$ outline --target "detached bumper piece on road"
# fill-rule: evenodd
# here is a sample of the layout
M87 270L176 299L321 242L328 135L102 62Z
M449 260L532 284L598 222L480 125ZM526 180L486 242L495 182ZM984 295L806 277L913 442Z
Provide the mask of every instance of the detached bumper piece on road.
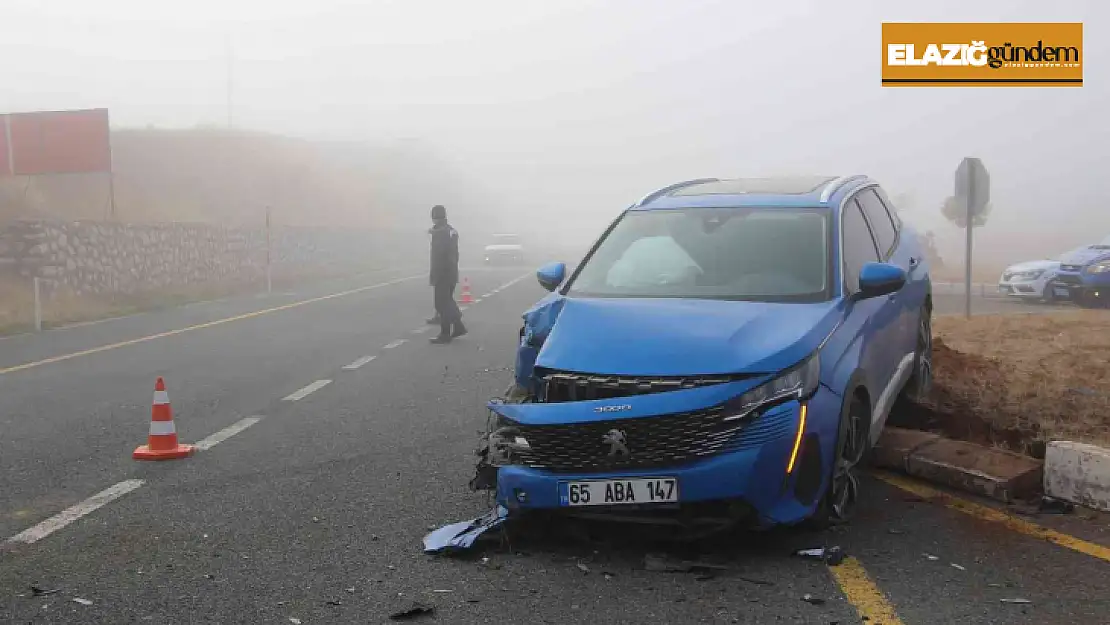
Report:
M133 453L133 460L160 460L181 459L192 455L196 449L194 445L180 444L176 432L170 403L163 379L159 377L156 383L152 407L152 416L147 444L137 447Z
M470 549L483 534L502 525L508 519L509 511L504 506L498 505L493 510L482 516L471 520L455 523L439 528L426 535L423 541L425 553L434 554L450 554L458 551Z

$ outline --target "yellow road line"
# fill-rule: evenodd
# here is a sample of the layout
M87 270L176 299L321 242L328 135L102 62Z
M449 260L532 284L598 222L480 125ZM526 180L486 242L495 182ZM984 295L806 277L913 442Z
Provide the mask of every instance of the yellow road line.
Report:
M400 278L386 282L366 286L257 311L146 336L61 355L0 369L0 375L7 374L107 351L181 334L188 332L212 327L236 321L253 318L272 313L291 309L323 301L347 296L400 283L420 277L419 275Z
M906 477L884 472L875 472L876 477L900 489L941 504L949 508L986 521L997 523L1013 531L1035 538L1041 539L1104 561L1110 562L1110 548L1032 523L991 507L956 497Z
M849 602L854 607L861 618L865 618L869 625L903 625L894 608L867 573L860 562L852 557L846 557L840 565L827 567Z

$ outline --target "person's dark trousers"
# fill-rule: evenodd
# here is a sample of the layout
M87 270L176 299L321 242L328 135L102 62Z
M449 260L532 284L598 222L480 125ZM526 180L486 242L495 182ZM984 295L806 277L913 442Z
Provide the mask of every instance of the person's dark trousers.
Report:
M461 313L454 298L454 292L456 285L452 283L443 283L434 285L434 297L436 313L440 323L441 329L440 338L452 337L452 326L455 326L456 332L461 325Z

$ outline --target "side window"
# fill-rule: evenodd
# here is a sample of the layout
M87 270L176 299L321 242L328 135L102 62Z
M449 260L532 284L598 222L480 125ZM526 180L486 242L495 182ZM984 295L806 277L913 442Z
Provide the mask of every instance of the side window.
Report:
M859 290L858 281L860 271L865 263L879 261L879 257L871 231L860 210L855 200L850 200L844 206L842 220L843 234L843 244L841 252L843 263L844 281L850 293L854 293Z
M896 231L892 219L876 193L871 189L867 189L857 194L857 200L864 212L875 236L875 240L880 251L880 259L885 260L892 251L896 238Z
M884 204L894 224L895 230L901 232L902 223L897 208L882 187L875 187L874 189L882 203Z

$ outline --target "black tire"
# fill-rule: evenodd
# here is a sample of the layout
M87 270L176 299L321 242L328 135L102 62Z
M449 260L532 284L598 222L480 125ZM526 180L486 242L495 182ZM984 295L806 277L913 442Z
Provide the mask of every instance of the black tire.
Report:
M921 312L917 333L913 371L902 392L903 398L913 403L920 404L927 400L931 392L933 380L933 342L931 320L931 307L926 305Z
M1051 282L1046 284L1041 296L1041 302L1045 304L1057 304L1058 300L1055 294L1053 283Z
M852 392L842 413L841 423L828 486L814 514L806 524L813 529L822 529L847 523L852 520L859 498L860 487L857 470L864 463L870 449L871 408L867 400Z
M1074 301L1079 307L1088 309L1097 307L1098 302L1085 291L1081 290L1075 294Z

